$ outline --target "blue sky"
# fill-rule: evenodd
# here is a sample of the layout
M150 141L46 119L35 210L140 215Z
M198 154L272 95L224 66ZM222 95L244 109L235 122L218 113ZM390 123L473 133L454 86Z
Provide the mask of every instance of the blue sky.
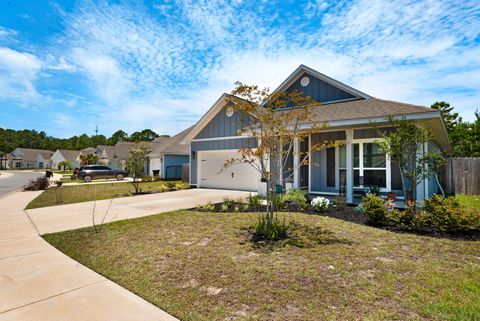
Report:
M64 137L82 133L93 134L97 124L101 133L109 136L118 128L130 133L148 127L162 134L174 134L197 121L222 93L232 91L235 80L274 88L302 63L376 97L429 106L438 99L450 102L465 119L473 119L474 111L480 107L480 0L450 1L371 0L349 1L163 1L53 1L1 0L0 5L0 128L45 130L49 135Z

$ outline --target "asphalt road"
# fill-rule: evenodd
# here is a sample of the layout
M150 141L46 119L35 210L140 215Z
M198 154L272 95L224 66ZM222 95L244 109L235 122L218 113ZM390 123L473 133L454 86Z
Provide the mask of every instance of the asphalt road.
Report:
M25 185L30 180L45 175L45 172L34 172L12 171L0 171L0 173L10 173L14 175L2 178L0 175L0 198L5 195L18 189Z

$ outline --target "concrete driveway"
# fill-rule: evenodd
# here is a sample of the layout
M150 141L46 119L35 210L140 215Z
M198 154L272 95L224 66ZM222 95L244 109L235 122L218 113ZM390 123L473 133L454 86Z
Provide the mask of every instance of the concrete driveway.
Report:
M228 197L233 199L244 198L248 196L249 192L207 189L189 189L187 190L168 192L137 196L128 197L97 201L95 207L95 222L100 223L110 205L110 208L104 221L108 222L151 215L159 213L181 209L192 208L200 204L212 203L219 202ZM57 206L28 210L26 211L40 234L52 233L84 227L92 226L92 215L94 202L81 203Z

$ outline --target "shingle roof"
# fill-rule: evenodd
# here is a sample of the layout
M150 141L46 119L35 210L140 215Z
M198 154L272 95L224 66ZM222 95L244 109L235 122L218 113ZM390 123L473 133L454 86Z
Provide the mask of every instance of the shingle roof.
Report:
M44 160L50 160L53 155L53 153L51 152L46 153L40 152L42 153L38 153L43 157Z
M152 151L150 155L168 154L185 155L189 155L190 146L188 142L184 142L184 139L193 128L195 126L192 126L179 133L174 136L164 140L161 142L157 143L154 141L152 145Z
M22 151L23 155L19 157L24 161L32 162L36 161L38 154L43 153L48 153L53 154L52 151L48 150L41 149L21 148L17 148L16 150Z
M312 121L322 122L326 122L338 120L346 120L381 117L387 117L391 115L404 115L420 113L436 113L437 111L431 108L398 102L374 98L370 99L364 99L328 104L323 104L318 106L312 107Z
M84 154L92 154L96 153L97 149L93 147L89 147L85 148L79 151L82 152Z
M58 152L63 156L66 161L72 162L76 161L76 160L80 154L80 151L74 150L67 150L59 149Z
M131 156L130 151L132 148L143 146L147 148L147 150L150 150L152 142L118 142L114 147L114 157L119 159L122 160L126 160L130 159Z

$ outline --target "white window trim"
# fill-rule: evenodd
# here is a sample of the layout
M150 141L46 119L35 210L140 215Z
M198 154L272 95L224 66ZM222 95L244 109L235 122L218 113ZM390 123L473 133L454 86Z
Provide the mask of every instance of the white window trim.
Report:
M370 138L366 139L354 139L351 144L359 144L359 167L353 167L353 170L359 170L359 175L364 177L364 170L386 170L386 188L380 188L380 192L387 192L391 191L391 162L390 157L386 154L386 163L385 167L363 167L363 143L374 143L385 140L381 138ZM354 189L360 189L365 188L364 184L359 186L354 186Z

